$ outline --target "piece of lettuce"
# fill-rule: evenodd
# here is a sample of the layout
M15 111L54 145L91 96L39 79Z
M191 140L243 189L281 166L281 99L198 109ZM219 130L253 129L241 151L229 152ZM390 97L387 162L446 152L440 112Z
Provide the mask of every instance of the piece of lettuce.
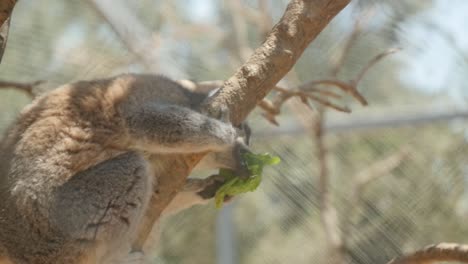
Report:
M218 209L222 207L226 195L227 196L232 196L248 192L254 191L258 187L260 183L262 178L263 168L267 165L274 165L280 163L280 158L276 156L273 156L267 153L261 154L245 153L243 156L244 161L246 164L249 171L250 176L246 179L242 179L235 175L233 170L226 169L220 169L219 175L220 175L226 178L226 182L218 189L215 195L215 205Z

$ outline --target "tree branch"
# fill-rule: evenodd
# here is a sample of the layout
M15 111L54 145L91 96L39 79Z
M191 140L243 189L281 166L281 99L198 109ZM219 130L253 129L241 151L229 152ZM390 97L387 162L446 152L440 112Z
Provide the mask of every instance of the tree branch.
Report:
M310 42L320 33L336 14L348 4L350 0L317 0L313 1L299 0L293 0L289 4L285 13L281 19L274 27L262 46L258 48L245 64L239 68L233 76L226 81L218 94L205 103L205 110L215 116L217 111L223 106L227 106L231 111L232 121L235 125L239 125L256 105L284 76L294 65Z
M387 175L401 164L403 161L410 153L409 147L403 146L399 150L384 158L375 162L358 173L353 178L353 182L350 189L349 202L343 212L341 222L341 234L345 245L348 244L351 222L357 210L360 206L361 199L366 187L373 181L383 176Z
M280 114L280 110L283 104L292 97L299 97L303 103L309 106L309 100L314 101L324 106L343 112L352 112L347 106L341 106L324 98L325 97L329 97L339 99L343 96L333 91L321 89L317 87L321 84L330 84L326 82L334 82L340 84L343 82L337 81L329 81L326 80L322 81L314 81L300 85L298 88L287 89L277 86L273 87L277 94L273 101L264 98L256 105L264 110L263 117L271 123L275 125L279 125L275 117ZM221 80L216 80L197 82L189 80L179 80L178 83L190 90L196 92L207 93L222 86L224 82ZM333 85L346 92L349 90L355 88L349 88L349 85L339 85L341 86ZM361 94L358 100L364 97Z
M17 0L4 0L0 1L0 26L2 26L10 17Z
M341 95L331 90L325 90L320 86L334 87L350 95L362 105L367 105L368 103L364 96L358 91L357 86L360 81L370 68L388 55L392 54L399 49L390 49L379 54L370 60L356 76L353 80L346 82L336 79L311 81L301 85L294 89L284 89L280 87L276 87L274 88L278 93L272 101L265 99L258 105L266 111L262 114L267 120L276 125L279 125L275 117L280 114L280 110L283 104L289 99L293 97L299 97L304 104L308 105L310 99L322 105L343 112L352 112L347 106L341 106L318 95L334 98L341 98ZM341 53L340 59L335 62L335 65L331 71L331 76L335 78L342 65L345 55ZM350 41L354 41L356 34L351 34L349 44L345 45L345 49L349 50L351 45ZM359 29L357 26L355 30Z
M225 82L219 92L204 104L204 110L215 117L222 107L229 107L233 124L239 125L251 111L293 66L305 49L340 11L351 1L349 0L291 0L283 16L273 29L262 46L258 48L246 63L236 71L234 75ZM136 252L142 249L154 223L159 217L161 213L181 188L193 168L206 153L200 153L189 155L162 155L157 157L162 173L156 186L145 217L140 228L138 237L131 248Z
M0 63L3 56L6 46L11 19L11 14L15 5L17 1L18 0L4 0L0 1Z
M9 30L10 24L11 19L9 17L1 27L0 25L0 63L2 59L4 52L6 48L6 42L7 44Z
M333 205L329 189L330 179L328 164L328 151L325 142L326 129L324 129L325 121L325 111L321 106L314 121L314 133L317 152L319 171L319 192L320 212L321 222L327 238L328 262L338 264L347 263L347 254L346 252L348 247L346 239L345 230L340 230L340 226L337 208ZM359 35L361 31L362 20L364 16L360 16L360 19L357 20L351 34L347 39L339 57L332 62L332 67L330 71L330 75L334 80L322 80L310 82L298 88L303 91L310 91L317 90L316 86L321 85L329 85L334 86L350 94L363 105L367 105L365 98L358 92L357 87L358 81L353 85L350 81L350 84L336 80L339 72L342 68L350 50Z
M34 89L38 86L44 83L46 81L40 80L36 81L27 83L21 82L16 82L0 80L0 89L6 89L10 88L18 90L24 92L33 99L36 95Z
M387 174L394 169L399 166L404 159L409 156L409 149L407 146L403 146L402 148L391 155L381 160L375 162L357 174L354 178L356 182L355 191L356 195L360 196L363 190L369 183L383 175Z
M359 73L356 78L351 81L351 85L357 85L362 79L370 68L372 68L374 65L387 56L396 52L400 51L400 48L391 48L382 53L381 53L376 56L370 61L368 63Z
M330 173L328 165L328 150L325 143L325 135L323 127L325 115L323 109L320 109L314 120L314 136L318 161L319 171L319 205L321 221L326 237L330 263L345 263L346 254L343 254L346 249L344 242L345 240L339 229L339 222L337 209L332 203L330 188Z
M394 259L386 264L424 264L436 262L457 262L468 263L468 245L459 244L453 243L441 243L439 244L431 245L426 247L422 249L398 258Z

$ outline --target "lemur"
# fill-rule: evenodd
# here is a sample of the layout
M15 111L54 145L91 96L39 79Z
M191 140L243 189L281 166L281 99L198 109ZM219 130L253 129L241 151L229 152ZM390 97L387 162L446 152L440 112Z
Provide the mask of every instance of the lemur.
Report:
M165 77L146 74L124 74L112 78L88 81L81 81L59 87L37 98L22 111L18 119L9 129L0 148L0 263L37 264L140 263L139 256L129 254L129 248L159 175L151 155L182 153L212 152L204 160L210 167L224 167L246 172L239 153L245 144L240 138L245 138L245 133L229 123L227 110L223 110L219 118L213 118L201 112L199 107L208 94L194 92ZM203 180L189 179L186 186L162 214L170 214L197 203L202 203L210 198L199 194L217 178ZM193 197L184 200L183 195ZM116 253L122 253L129 256L121 256Z

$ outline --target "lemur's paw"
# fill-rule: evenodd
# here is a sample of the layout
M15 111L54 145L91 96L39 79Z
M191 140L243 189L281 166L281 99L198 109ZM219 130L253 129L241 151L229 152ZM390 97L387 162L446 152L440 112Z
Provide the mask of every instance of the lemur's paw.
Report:
M203 180L205 185L203 189L200 189L197 193L201 198L206 199L210 199L214 197L217 190L225 183L226 179L225 177L216 174L204 179Z
M235 158L236 163L234 171L237 176L243 179L246 179L250 177L250 172L243 156L247 153L251 153L250 149L248 147L244 142L244 141L239 138L238 138L235 145L234 146L233 151L233 155Z
M188 178L182 190L182 191L186 191L199 192L205 190L206 188L216 184L220 182L224 182L225 178L216 174L209 177L201 179L197 178Z
M243 179L249 178L250 174L248 167L245 161L244 155L251 152L248 146L250 144L250 140L251 130L247 123L243 122L237 129L236 127L237 134L236 139L234 145L232 149L232 157L234 157L235 164L233 169L236 175Z
M242 138L244 143L248 146L250 145L251 129L247 122L242 122L238 129L238 137L240 137Z
M210 127L210 134L214 135L217 139L217 144L221 144L220 145L225 147L230 146L234 144L238 136L238 132L236 128L234 127L229 123L225 123L224 121L220 120L212 120L212 124Z

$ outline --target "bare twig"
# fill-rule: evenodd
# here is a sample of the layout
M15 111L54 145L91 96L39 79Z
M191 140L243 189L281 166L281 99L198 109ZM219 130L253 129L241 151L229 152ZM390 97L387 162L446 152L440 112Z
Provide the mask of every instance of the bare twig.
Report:
M334 16L340 12L351 0L291 0L283 16L273 29L262 46L257 49L243 66L238 69L234 75L224 82L219 92L204 103L203 111L215 117L223 107L229 107L231 120L234 125L239 125L251 111L293 66L305 49L328 24ZM150 232L153 225L158 219L162 211L182 188L186 179L195 165L201 160L206 153L199 153L190 155L164 155L157 157L161 167L161 176L152 197L145 216L139 230L139 235L132 245L133 250L141 250Z
M17 0L4 0L0 1L0 26L2 26L10 17Z
M344 240L339 229L338 213L335 206L333 206L329 189L328 151L325 144L323 127L324 123L324 112L321 108L315 118L314 125L314 139L316 146L316 151L318 160L319 172L319 206L322 225L326 234L328 248L330 255L329 255L331 263L344 263L345 259L345 255L343 253L345 249L344 244Z
M420 250L413 252L401 257L392 260L387 264L426 264L436 262L457 262L468 263L468 245L459 244L453 243L441 243L439 244L431 245L424 248Z
M352 85L348 83L342 81L336 80L318 80L316 81L312 81L308 83L301 85L298 89L312 92L316 92L318 90L317 86L321 85L332 86L337 88L341 90L346 93L350 94L353 97L364 106L368 104L366 99L357 90L356 85Z
M332 204L329 188L329 183L328 156L324 138L325 134L324 126L325 124L325 112L321 106L314 121L314 131L319 167L319 190L320 212L321 220L327 239L328 261L332 263L342 264L347 262L347 244L345 232L340 229L340 223L336 207ZM300 86L299 89L303 91L312 91L317 90L317 86L322 85L330 85L338 88L352 96L363 105L367 105L367 100L357 91L357 82L353 85L337 80L336 79L339 72L343 66L346 58L351 48L361 31L362 20L362 16L357 21L351 34L348 38L340 55L332 64L330 75L334 79L313 81Z
M268 108L262 107L265 111L263 115L267 120L276 125L278 125L275 117L280 114L280 110L283 104L289 99L293 97L297 97L301 99L301 102L310 107L309 100L316 102L323 106L331 108L341 112L352 112L347 106L341 106L320 96L339 99L343 96L333 91L322 89L324 88L319 88L320 85L333 86L345 92L350 94L355 98L363 105L367 105L366 99L352 86L347 83L337 80L319 80L317 81L312 81L301 85L294 89L287 89L276 86L274 90L278 92L273 101L268 101L269 107Z
M340 106L328 100L316 95L317 94L328 97L335 98L341 98L341 95L333 91L323 89L318 87L323 86L332 86L350 95L363 105L367 105L368 103L364 96L357 90L357 86L362 78L369 69L379 61L388 55L398 51L398 49L391 49L379 54L369 61L369 62L358 74L351 82L344 82L339 80L329 79L312 81L301 85L294 89L286 89L276 86L274 88L278 93L274 99L267 104L271 107L262 107L265 111L262 115L272 123L276 125L278 124L274 116L280 115L280 109L285 102L292 97L299 97L303 103L307 103L307 100L311 100L317 102L322 105L332 108L338 111L347 112L352 112L347 106ZM335 65L333 72L337 74L339 70Z
M265 111L262 115L271 123L278 125L275 117L280 114L280 109L283 103L292 97L299 97L303 103L307 103L307 98L320 104L334 109L338 111L347 112L352 112L347 106L340 106L319 96L338 99L342 96L330 90L319 89L319 85L335 87L352 96L362 105L368 105L367 101L363 95L356 89L359 82L368 70L379 61L386 56L396 51L396 49L392 49L379 54L369 62L358 74L352 81L344 82L336 79L326 80L318 80L309 82L301 85L295 89L288 90L284 89L274 89L280 92L276 96L268 105L272 106L268 108L262 107ZM356 21L352 32L348 38L342 50L337 58L332 63L330 76L336 78L353 44L362 31L363 26L372 15L374 9L370 9L361 15Z
M371 60L368 63L358 74L350 83L352 86L356 86L362 79L365 75L369 69L370 69L381 60L387 56L391 54L395 53L401 50L400 48L391 48L382 53L381 53L376 56Z
M14 82L10 81L6 81L0 80L0 89L6 89L10 88L19 90L26 93L27 94L32 98L34 98L36 94L34 91L35 88L40 85L44 83L46 81L40 80L36 81L27 83Z
M350 192L349 201L343 214L341 226L342 236L346 246L350 230L351 220L360 204L361 198L365 188L371 182L381 177L389 174L393 170L398 167L401 163L409 154L409 148L405 146L394 153L382 159L375 162L358 173L353 178L353 184L351 185Z
M295 89L286 89L279 87L273 88L280 93L277 97L275 101L274 101L277 108L280 108L283 103L288 99L294 96L299 97L303 103L307 104L308 103L307 99L310 99L320 103L324 106L326 106L342 112L351 112L350 108L340 106L331 102L327 100L314 95L314 93L325 94L330 97L340 98L340 95L330 91L326 91L320 90L314 87L308 90L302 87L308 87L308 85L304 86L302 84L299 88Z
M347 38L342 50L339 54L336 59L332 60L331 75L336 77L341 69L347 56L348 56L353 45L362 32L363 27L367 24L369 20L373 15L374 9L370 7L368 10L361 12L361 13L356 20L351 33Z
M398 151L382 160L377 161L357 174L354 178L356 182L356 188L355 192L359 195L361 194L364 187L374 180L381 176L386 174L391 171L395 168L408 156L409 152L408 147L404 146Z
M295 89L287 89L277 86L272 89L280 93L276 97L274 102L267 99L263 99L256 105L264 110L263 116L272 124L279 125L274 116L280 115L280 109L283 103L290 98L295 96L300 98L304 104L309 105L309 100L317 102L324 106L326 106L341 112L350 112L349 108L341 106L316 95L317 94L327 97L336 98L341 98L341 95L336 93L333 91L323 90L313 86L315 84L319 86L320 82L310 82L312 83L305 84ZM222 86L223 81L219 80L196 82L189 80L179 80L178 83L190 90L203 93L207 93ZM335 82L339 83L339 88L344 87L344 89L352 89L346 84L342 84L336 80ZM327 82L333 82L332 80Z

